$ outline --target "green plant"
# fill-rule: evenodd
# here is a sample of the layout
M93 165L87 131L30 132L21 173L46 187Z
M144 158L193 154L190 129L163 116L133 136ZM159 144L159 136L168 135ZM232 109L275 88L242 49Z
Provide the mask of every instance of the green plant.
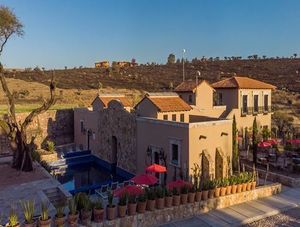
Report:
M196 186L192 185L192 186L188 188L188 192L191 193L195 193L196 191Z
M179 191L175 186L172 190L172 194L176 196L180 195L180 192Z
M186 185L185 185L181 187L181 194L187 194L189 190L188 186Z
M79 211L83 209L84 208L84 204L85 202L88 198L87 194L83 192L80 192L76 194L74 198L77 205L77 208Z
M108 207L112 208L113 206L113 196L112 192L109 192L108 195Z
M10 210L9 217L8 216L9 220L9 226L12 227L17 225L18 223L18 217L16 212L14 208L12 206Z
M148 200L155 200L156 199L156 195L155 190L154 188L150 188L146 191Z
M129 194L125 193L120 196L118 205L123 206L125 206L127 203L128 199L128 195Z
M35 202L32 200L28 200L26 201L20 201L20 202L23 212L26 222L26 223L30 224L34 222L33 218L34 214L34 206Z
M130 195L128 201L129 204L135 204L136 202L136 196L134 195Z
M146 193L143 193L138 196L138 201L141 202L146 202L147 198L147 197Z
M83 207L83 210L88 211L92 210L92 204L89 197L87 195L82 202L84 203L82 203Z
M56 212L56 216L57 218L61 218L64 217L65 213L64 215L65 205L64 203L60 203L55 206Z
M225 178L221 179L220 183L220 187L225 187L229 185L229 179L228 178Z
M159 198L164 198L165 194L165 192L163 188L159 186L158 185L155 189L156 193L156 197Z
M47 143L47 150L52 153L55 151L55 143L52 141L49 140L45 143Z
M204 191L206 191L210 189L210 182L211 181L207 180L203 182L202 189Z
M230 185L234 185L238 182L236 182L236 177L234 176L230 176L228 179L228 184Z
M71 215L75 215L77 212L77 200L76 202L75 198L71 198L68 203L69 211L69 212Z
M166 198L167 197L169 197L173 195L172 191L170 189L164 188Z
M45 221L49 219L49 211L48 213L49 207L49 203L45 201L41 203L41 220Z
M93 202L93 208L96 209L103 209L103 206L101 200L97 199L97 200Z

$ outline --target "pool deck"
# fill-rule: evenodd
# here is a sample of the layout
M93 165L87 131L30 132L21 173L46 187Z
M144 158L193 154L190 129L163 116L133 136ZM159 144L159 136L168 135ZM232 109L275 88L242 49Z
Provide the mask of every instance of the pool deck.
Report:
M49 211L51 215L55 215L55 209L53 205L50 201L48 197L45 193L48 190L59 189L62 194L66 197L70 197L70 193L64 189L60 183L56 180L45 170L38 164L35 164L39 170L43 173L42 179L34 179L31 181L24 182L20 184L14 184L2 186L0 182L0 215L2 215L2 222L4 222L0 224L6 224L8 215L12 206L16 209L19 219L22 223L23 215L20 204L20 201L25 200L35 200L35 216L40 216L40 211L41 201L48 201L50 205L49 207ZM18 179L16 177L15 182L18 182ZM30 175L29 172L25 174ZM31 173L32 174L34 177L34 173Z

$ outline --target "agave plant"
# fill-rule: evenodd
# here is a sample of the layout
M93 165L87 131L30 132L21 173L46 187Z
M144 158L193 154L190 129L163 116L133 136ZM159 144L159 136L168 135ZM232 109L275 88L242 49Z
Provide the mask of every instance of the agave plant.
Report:
M60 203L55 207L56 209L56 216L57 218L61 218L64 217L65 213L64 215L65 205L65 203Z
M35 221L33 219L34 213L34 209L35 211L34 207L35 203L33 200L28 200L26 201L20 201L21 206L23 210L23 215L24 213L25 220L27 224L31 224Z
M49 203L47 202L42 202L41 205L41 220L45 221L49 219Z
M77 212L77 200L76 202L75 198L71 198L69 201L68 205L69 209L69 213L72 215L75 215Z
M10 227L14 227L15 226L19 223L18 221L18 217L16 212L14 208L12 206L10 210L9 217L8 216L9 220L9 223L8 223Z

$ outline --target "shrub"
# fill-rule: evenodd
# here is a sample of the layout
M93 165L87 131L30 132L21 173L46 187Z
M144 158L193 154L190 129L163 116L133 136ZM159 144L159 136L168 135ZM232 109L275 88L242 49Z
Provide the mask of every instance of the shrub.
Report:
M120 196L118 205L123 206L125 206L126 205L128 200L128 196L127 193L125 193Z
M34 201L32 200L28 200L26 201L21 201L21 206L23 210L24 217L26 221L26 223L30 224L34 222L33 218L34 214Z
M69 209L69 213L73 215L75 215L77 212L77 203L75 199L76 198L71 198L69 201L68 205Z
M98 198L93 204L93 208L98 209L103 209L103 207L102 203Z
M52 153L55 151L55 143L52 141L48 140L47 143L47 150Z
M142 193L144 194L140 194L138 197L138 201L141 202L146 202L147 198L147 197L146 193Z

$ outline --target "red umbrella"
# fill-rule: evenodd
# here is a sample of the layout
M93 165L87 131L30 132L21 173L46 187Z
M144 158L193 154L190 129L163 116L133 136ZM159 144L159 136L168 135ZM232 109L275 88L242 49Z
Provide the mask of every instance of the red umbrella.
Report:
M131 181L135 182L134 183L142 185L143 184L147 185L151 185L156 184L158 180L155 176L147 174L142 174L138 175L132 178Z
M258 145L258 147L263 148L272 147L272 144L270 143L264 142L260 142Z
M300 139L294 139L290 140L287 140L288 143L294 144L298 144L299 143L300 145Z
M124 195L122 194L127 193L129 195L138 195L143 193L143 189L140 187L136 185L127 185L127 186L120 188L119 188L114 191L114 195L118 197L119 196Z
M159 173L163 173L167 171L166 167L161 165L155 164L153 164L149 166L146 168L146 171L151 172Z
M180 179L178 179L178 180L170 182L167 184L167 187L172 190L174 188L180 188L184 186L190 186L188 187L192 186L192 184L188 182L186 182Z

